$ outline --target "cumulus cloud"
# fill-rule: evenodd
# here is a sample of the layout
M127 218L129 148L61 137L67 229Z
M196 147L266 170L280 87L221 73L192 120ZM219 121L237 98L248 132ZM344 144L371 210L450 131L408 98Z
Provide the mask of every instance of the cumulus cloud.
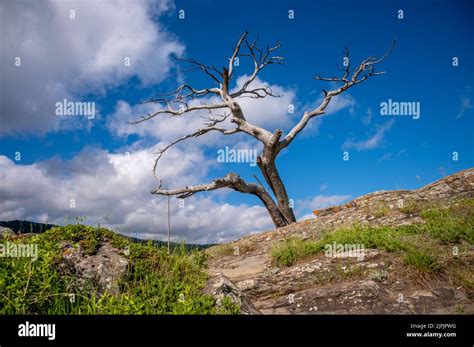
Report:
M89 223L99 222L123 233L139 237L166 239L167 211L167 198L150 194L157 183L152 174L150 165L153 161L152 149L133 150L116 153L89 148L70 160L55 158L28 165L20 165L4 156L0 156L0 220L23 219L62 224L68 218L87 216ZM184 206L180 206L178 199L171 197L171 220L173 241L183 240L199 243L213 243L231 240L253 232L272 228L272 223L264 207L257 205L217 203L209 196L203 194L184 200ZM175 148L164 160L160 175L174 186L178 186L205 181L210 163L200 151L182 151Z
M70 1L48 0L39 2L6 0L1 2L2 42L1 58L4 63L0 68L2 84L9 88L2 88L0 95L2 124L0 136L24 132L40 134L60 128L74 126L83 121L55 116L54 103L67 99L73 101L86 96L89 100L92 94L102 94L135 75L144 85L161 81L170 68L170 54L182 54L184 47L153 19L172 8L171 2L164 0L153 1L149 0L126 1L122 0L84 1L74 0ZM129 58L130 66L125 63Z
M380 146L383 142L386 132L390 130L394 122L393 118L382 125L378 126L374 134L365 140L359 140L349 139L344 142L341 148L345 150L354 148L359 151L366 150L374 149Z
M350 94L341 94L334 97L333 98L330 103L326 109L326 115L333 114L343 109L347 109L352 115L355 111L356 101Z

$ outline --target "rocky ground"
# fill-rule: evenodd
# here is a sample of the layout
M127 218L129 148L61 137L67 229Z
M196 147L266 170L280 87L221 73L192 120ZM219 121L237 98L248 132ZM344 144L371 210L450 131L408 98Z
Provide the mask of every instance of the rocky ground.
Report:
M417 190L381 191L362 196L343 205L314 212L316 218L275 230L251 235L231 243L213 247L207 250L210 256L209 269L210 278L205 291L219 297L229 296L235 301L242 302L242 312L249 314L392 314L474 313L474 294L471 289L452 279L450 266L440 273L423 273L405 265L399 254L373 249L365 250L365 259L349 258L328 258L322 252L288 267L276 267L270 253L274 244L289 237L295 237L303 239L317 239L322 232L357 223L374 226L391 226L424 222L418 213L429 206L447 206L457 199L474 198L474 169L468 169L447 177ZM456 260L472 274L474 269L474 248L469 244L466 249Z
M402 250L387 252L382 249L364 248L364 258L328 257L319 250L286 265L276 262L271 253L288 239L296 239L304 243L319 240L341 227L352 227L354 223L393 230L393 226L425 223L422 211L435 207L451 206L474 198L474 169L467 169L416 190L381 191L362 196L343 205L316 211L314 218L279 229L250 235L233 242L208 248L208 280L203 292L217 298L217 306L224 307L226 297L239 304L241 314L397 314L474 313L474 247L472 243L474 204L469 205L466 222L463 218L460 227L469 234L464 239L442 242L438 239L420 237L420 243L411 244L414 239L409 238L411 246L423 248L433 242L441 260L441 270L425 271L408 266ZM14 235L10 229L0 227L0 240L26 242L31 239L41 243L42 254L39 261L33 264L44 273L40 274L12 263L3 271L13 279L9 285L18 290L23 298L26 290L46 290L50 284L40 276L49 277L49 266L57 266L61 277L74 278L63 291L86 293L90 296L107 293L118 299L108 306L98 306L94 312L158 312L195 313L192 308L203 304L202 287L206 280L205 262L200 263L201 252L194 255L167 253L122 238L112 232L79 225L68 225L39 235L31 234ZM181 280L188 287L194 286L196 305L187 305L174 297L175 291L159 291L165 281L170 288ZM151 285L136 279L132 286L119 286L126 274L133 275L134 267L150 266L158 284ZM142 303L131 307L136 311L131 311L128 301L117 311L115 305L136 292L142 293L134 298ZM157 295L161 295L161 304L146 311L151 302L157 302ZM50 302L45 302L38 310L50 310ZM11 308L12 312L23 312L29 304L18 308ZM170 300L178 301L175 308L166 306ZM460 248L459 254L452 256L453 246ZM155 255L148 261L142 255L150 253ZM215 301L206 312L214 312ZM30 284L30 276L34 277L35 285ZM225 312L234 312L232 306ZM196 275L197 267L202 277Z

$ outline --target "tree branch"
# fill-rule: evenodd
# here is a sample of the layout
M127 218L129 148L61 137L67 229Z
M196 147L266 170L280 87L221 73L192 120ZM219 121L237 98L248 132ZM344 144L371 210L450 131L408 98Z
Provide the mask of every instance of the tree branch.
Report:
M179 198L187 198L198 192L209 191L218 189L226 187L243 192L250 193L254 193L258 190L260 186L251 183L247 183L242 180L239 175L233 173L229 173L223 178L216 179L210 182L210 183L192 186L187 186L180 188L176 189L164 190L159 187L153 190L152 194L172 196L175 195Z
M128 122L131 124L137 124L148 120L162 114L165 114L173 116L180 116L187 113L198 110L207 110L227 108L229 107L226 103L204 104L189 106L186 102L178 101L172 101L176 103L180 103L183 107L179 110L176 110L171 107L172 102L167 103L168 108L165 110L160 110L152 114L148 114L147 116L142 116L138 121Z
M252 73L249 78L245 81L241 89L231 95L232 98L238 97L247 93L255 94L255 90L247 91L248 86L253 82L261 70L262 70L269 65L276 64L282 65L284 58L277 56L273 56L272 52L280 48L282 46L279 43L272 47L267 46L265 50L261 49L257 46L257 41L254 41L250 44L247 39L243 36L246 45L247 51L238 55L244 57L248 57L252 60L254 65L254 69ZM261 88L265 93L262 97L268 96L273 96L270 90L269 93L265 88Z
M281 227L287 225L285 218L277 205L269 194L262 185L246 182L237 174L233 173L229 173L223 178L216 179L209 183L192 186L188 186L176 189L164 190L159 187L153 190L152 194L171 196L176 196L183 199L191 196L198 192L209 191L224 188L229 188L242 193L251 194L256 196L263 202L276 226Z
M233 68L235 59L238 55L242 44L248 34L248 30L247 32L246 30L239 40L236 46L230 59L229 60L228 74L230 80L233 76Z
M222 72L217 69L216 67L207 65L190 58L179 58L175 56L174 55L174 59L180 61L188 63L194 65L194 69L197 69L202 71L207 75L218 85L220 85L221 81L216 77L215 72L218 76L222 77ZM188 70L188 71L192 70L192 69Z
M207 65L190 58L179 58L175 57L175 59L192 65L194 69L201 70L209 76L219 87L201 89L197 89L186 83L181 85L174 91L170 93L159 95L158 97L146 100L140 103L158 103L166 105L166 108L153 113L148 114L135 121L129 123L136 124L146 121L159 115L181 116L192 111L222 109L228 108L232 115L231 122L237 125L237 129L265 143L270 139L271 133L264 129L247 121L236 98L241 97L248 97L257 99L269 96L277 97L269 87L259 87L251 89L247 89L251 83L262 69L271 64L282 64L283 57L273 56L272 52L280 47L280 44L270 47L267 46L265 50L258 48L255 40L251 45L247 39L248 32L245 32L239 39L230 59L228 68L223 67L222 72L212 65ZM229 94L229 83L234 74L234 61L236 57L243 57L245 56L250 57L254 63L254 70L252 74L239 91ZM205 97L211 95L219 95L221 102L210 103L206 100L203 104L190 106L188 101L200 98ZM241 51L245 44L246 52ZM175 107L179 104L179 110Z
M173 141L162 148L155 154L158 154L153 167L153 173L155 177L159 180L159 187L161 187L162 181L160 177L156 173L156 169L159 161L167 150L180 142L193 137L199 137L211 131L216 131L220 132L225 135L230 135L241 131L237 128L231 129L225 129L216 125L226 120L231 114L228 114L219 119L215 118L214 119L210 118L208 120L207 126L196 131L190 134L185 135Z
M305 112L300 120L290 131L283 140L276 145L276 153L287 147L294 139L306 126L313 117L323 115L332 98L342 93L355 85L361 83L371 77L385 73L385 71L379 72L375 72L375 65L384 61L387 56L389 56L395 47L396 41L394 41L390 49L379 58L371 56L360 63L353 73L350 79L348 79L349 71L349 67L346 68L344 75L340 78L335 77L327 78L328 77L315 76L314 78L321 81L340 82L344 84L340 87L330 91L323 90L324 96L320 104L312 110ZM347 57L348 55L348 50L346 49Z

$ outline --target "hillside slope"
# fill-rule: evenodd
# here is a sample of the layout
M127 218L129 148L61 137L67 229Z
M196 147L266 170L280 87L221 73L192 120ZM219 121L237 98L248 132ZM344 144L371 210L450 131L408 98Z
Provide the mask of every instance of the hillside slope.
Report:
M159 244L131 239L106 229L76 224L55 227L40 234L16 234L0 230L0 314L252 314L318 314L347 313L362 314L385 313L474 313L474 169L469 169L445 178L427 186L413 191L376 192L356 199L344 205L318 211L316 218L275 230L248 236L231 243L211 247L206 250L172 247L171 252Z
M338 313L364 314L377 313L474 313L474 169L467 169L416 190L382 191L362 196L343 205L318 211L315 218L272 231L251 235L230 243L208 249L210 279L205 291L215 295L230 296L243 303L243 313L303 314ZM330 254L331 246L334 250L345 246L346 254ZM360 253L351 254L356 248Z

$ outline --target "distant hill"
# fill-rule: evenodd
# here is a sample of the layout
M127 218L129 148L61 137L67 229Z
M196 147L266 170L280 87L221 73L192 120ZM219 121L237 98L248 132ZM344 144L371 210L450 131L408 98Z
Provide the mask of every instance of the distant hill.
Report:
M28 233L41 233L52 228L56 226L52 224L38 223L24 220L15 220L11 221L0 221L0 226L5 227L11 229L15 233L19 234Z
M36 234L38 233L42 233L54 227L57 227L58 225L51 224L41 223L23 220L15 220L11 221L0 221L0 227L10 228L14 233L19 234L32 233ZM133 242L138 243L146 243L150 241L157 246L167 246L167 242L158 240L148 240L122 235ZM185 243L184 245L188 250L193 249L204 249L215 245L213 244L189 244ZM181 243L170 242L170 248L180 247Z
M161 247L167 246L167 242L166 241L154 240L148 240L122 235L123 236L128 239L132 241L132 242L144 244L151 241L155 246L163 246ZM184 245L187 250L196 249L205 249L217 245L215 244L192 244L184 243ZM170 248L180 247L182 243L170 242Z

